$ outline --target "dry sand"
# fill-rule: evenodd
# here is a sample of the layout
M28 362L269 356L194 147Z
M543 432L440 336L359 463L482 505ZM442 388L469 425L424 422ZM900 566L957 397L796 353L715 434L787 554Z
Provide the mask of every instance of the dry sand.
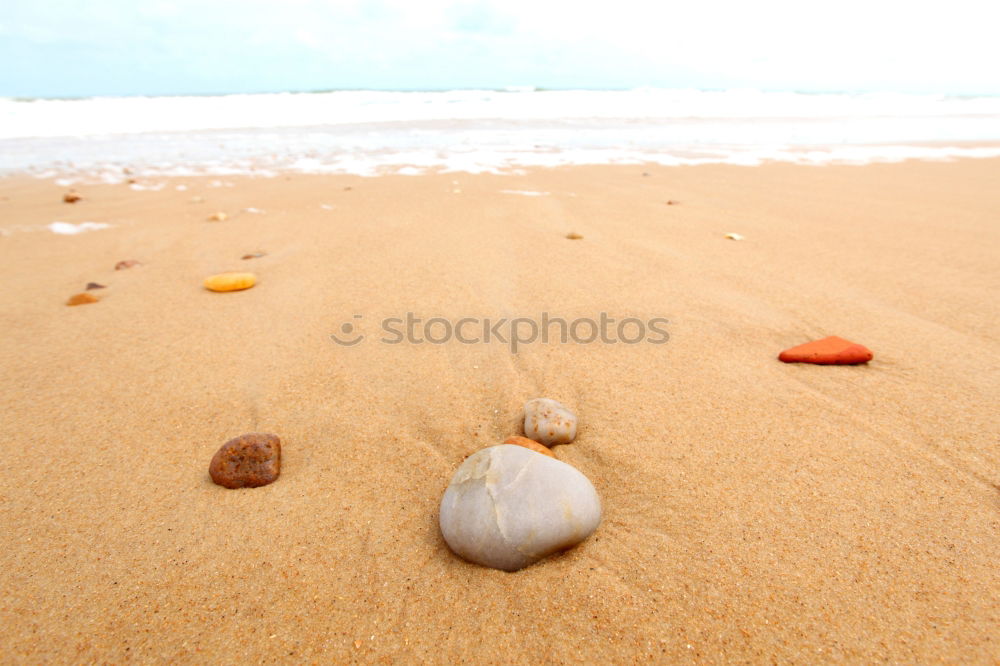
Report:
M0 281L0 401L3 471L0 487L0 662L615 662L996 662L1000 657L1000 342L998 335L1000 160L858 166L602 167L534 171L522 176L316 177L229 180L233 187L211 187L211 179L174 179L161 191L133 191L126 185L77 186L85 200L64 205L62 187L26 177L0 179ZM437 505L455 467L471 452L517 433L522 402L537 395L563 400L580 415L580 435L555 453L591 478L604 501L604 522L585 544L514 574L473 566L451 555L438 532ZM383 345L378 321L410 311L421 317L666 316L671 339L665 345L531 344L512 354L505 344ZM283 474L269 487L233 491L211 484L207 464L222 442L247 431L274 431L283 441ZM785 348L832 333L868 345L876 360L859 368L784 365L774 357ZM218 295L202 289L202 278L224 270L253 270L260 283L248 291ZM110 222L110 229L62 237L41 229L54 220ZM97 304L66 308L64 301L91 280L108 285ZM330 340L345 320L369 337L350 349ZM114 272L121 259L139 259L143 266ZM225 222L205 221L217 210L230 213ZM549 191L531 198L501 190Z

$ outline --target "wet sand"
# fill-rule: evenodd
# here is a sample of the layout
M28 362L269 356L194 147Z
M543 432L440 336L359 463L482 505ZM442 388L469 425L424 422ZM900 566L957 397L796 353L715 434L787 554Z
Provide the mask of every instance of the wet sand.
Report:
M516 175L249 178L138 180L161 190L78 184L83 201L63 204L64 186L25 177L1 178L0 425L4 458L0 513L5 548L0 549L0 651L5 662L592 662L993 662L1000 658L1000 307L999 160L859 166L577 167ZM511 575L469 564L450 554L437 529L437 503L462 458L519 432L522 402L541 395L573 407L581 422L577 440L554 451L593 480L605 507L598 532L578 547ZM525 343L513 354L508 343L386 344L380 322L409 312L423 319L549 317L667 319L667 344ZM225 440L250 431L274 432L283 440L282 476L269 487L229 491L210 482L207 464ZM872 363L852 368L777 362L780 350L828 335L844 336L875 351ZM252 270L260 282L247 291L219 294L201 288L206 275ZM44 229L52 221L109 223L111 227L64 237ZM106 285L95 304L67 308L64 302L91 281ZM365 338L352 347L335 344L345 322ZM114 271L127 258L143 265Z

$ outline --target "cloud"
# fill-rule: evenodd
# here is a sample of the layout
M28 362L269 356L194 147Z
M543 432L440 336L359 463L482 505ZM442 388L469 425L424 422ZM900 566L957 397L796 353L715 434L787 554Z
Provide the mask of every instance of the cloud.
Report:
M842 0L838 4L779 0L654 3L637 0L575 5L545 0L286 0L280 4L269 0L92 0L84 4L73 0L7 0L0 22L0 59L17 65L0 71L0 94L77 94L119 92L204 92L351 87L422 88L519 85L612 87L659 86L796 88L813 90L885 88L923 92L1000 92L1000 81L992 70L1000 59L1000 48L992 33L1000 21L1000 8L973 0L951 0L946 8L896 0Z

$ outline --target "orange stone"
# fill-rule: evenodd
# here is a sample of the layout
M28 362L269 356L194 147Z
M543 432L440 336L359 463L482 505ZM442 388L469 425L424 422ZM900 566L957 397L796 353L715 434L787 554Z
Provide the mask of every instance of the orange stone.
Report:
M540 443L525 437L519 436L510 436L502 443L520 446L553 458L555 457L551 450Z
M850 365L868 363L873 357L873 353L867 347L836 336L824 338L793 347L782 352L779 356L779 360L787 363L798 362L818 364L841 365Z
M74 306L95 303L100 300L91 294L85 292L76 294L69 298L65 305L70 306Z
M70 191L63 195L63 201L67 203L74 203L82 199L82 197L74 191Z
M248 433L228 441L218 450L211 460L209 472L214 483L231 489L247 487L257 487L269 484L276 480L280 473L280 464L281 452L280 439L275 435L267 433Z

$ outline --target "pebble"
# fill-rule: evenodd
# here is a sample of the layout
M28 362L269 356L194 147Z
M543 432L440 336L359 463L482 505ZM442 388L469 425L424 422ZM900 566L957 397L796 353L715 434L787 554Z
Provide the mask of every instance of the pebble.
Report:
M66 203L75 203L83 198L76 192L71 190L63 195L63 201Z
M229 216L224 212L216 212L207 217L207 221L225 221Z
M88 282L85 288L87 290L102 289L106 288L106 286L95 282Z
M442 499L439 522L443 537L453 552L470 562L507 571L516 571L554 553L577 545L595 531L601 519L601 503L594 486L582 473L568 464L516 445L500 445L476 451L456 471Z
M96 303L99 299L91 294L84 292L73 295L69 298L66 303L67 306L76 306L86 304Z
M256 258L260 258L266 256L266 253L262 252L256 252L252 253L246 254L241 257L243 260L247 260Z
M566 238L572 240L578 240L583 239L583 236L575 232L569 232L571 233L567 234Z
M725 238L732 240L739 241L744 240L744 236L735 232L725 233Z
M231 272L214 275L205 279L203 284L206 289L217 292L225 292L242 290L250 288L254 286L256 282L256 277L254 273Z
M524 404L524 431L526 436L547 446L569 443L575 438L577 429L577 418L566 406L552 399L542 398L536 398Z
M216 453L210 462L209 473L214 483L229 488L258 487L273 483L279 476L281 452L280 440L276 435L265 433L248 433L227 441Z
M555 458L555 456L551 450L543 445L531 439L520 436L509 436L502 444L507 444L521 446L550 457Z
M873 353L867 347L836 336L830 336L819 340L813 341L784 350L779 355L779 360L788 363L798 362L828 365L850 365L868 363L873 357Z
M115 270L122 270L131 268L142 264L136 260L124 260L118 262L115 266Z

